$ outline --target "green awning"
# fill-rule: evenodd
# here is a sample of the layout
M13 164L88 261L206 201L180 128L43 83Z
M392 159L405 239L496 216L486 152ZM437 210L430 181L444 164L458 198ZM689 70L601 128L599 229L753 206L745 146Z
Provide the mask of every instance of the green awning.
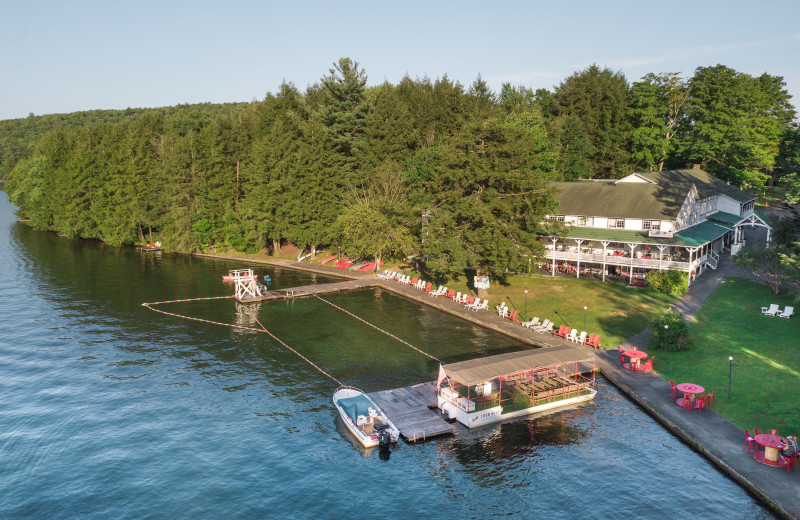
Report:
M697 247L713 241L729 232L733 228L709 220L685 229L673 235L678 237L689 245Z
M638 230L626 230L610 228L585 228L573 227L566 230L564 238L578 239L601 242L615 242L632 243L655 246L662 245L670 245L686 247L696 247L701 246L718 238L733 228L717 222L705 221L676 233L671 237L652 237L648 235L648 231Z
M742 217L734 214L718 211L708 216L707 215L707 219L715 221L720 222L726 225L734 225L741 221Z

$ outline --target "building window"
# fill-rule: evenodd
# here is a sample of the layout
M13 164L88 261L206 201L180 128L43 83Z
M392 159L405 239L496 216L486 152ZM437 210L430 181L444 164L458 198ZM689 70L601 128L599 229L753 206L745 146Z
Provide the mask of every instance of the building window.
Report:
M552 215L551 217L550 215L550 220L561 222L564 222L565 220L565 216L563 215Z
M742 206L742 211L741 213L742 215L751 211L754 209L754 203L749 203Z
M624 229L625 227L625 219L623 218L609 218L608 221L608 227L611 228L619 228Z
M660 230L660 220L644 220L643 223L643 230L656 230L656 231Z
M590 217L580 216L578 217L577 218L576 225L580 227L591 227L594 225L594 221L593 217Z

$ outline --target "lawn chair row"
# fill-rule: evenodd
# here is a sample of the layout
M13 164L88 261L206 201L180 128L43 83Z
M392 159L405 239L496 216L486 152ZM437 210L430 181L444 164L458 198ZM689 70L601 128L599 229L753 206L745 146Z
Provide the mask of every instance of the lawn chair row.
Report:
M788 319L790 317L794 314L793 306L786 306L783 311L780 310L778 304L772 304L768 307L761 307L761 313L770 316L776 316L786 318Z

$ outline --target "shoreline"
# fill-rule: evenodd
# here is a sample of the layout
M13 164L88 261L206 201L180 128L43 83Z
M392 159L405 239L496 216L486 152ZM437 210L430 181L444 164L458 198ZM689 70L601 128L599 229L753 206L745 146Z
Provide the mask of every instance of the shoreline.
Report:
M595 354L597 366L605 378L676 437L702 455L718 469L745 489L778 515L786 518L800 520L800 487L784 469L769 467L755 461L751 454L743 450L743 431L710 408L698 413L685 412L672 402L669 382L654 374L634 373L624 369L618 364L616 348L597 351L589 347L583 347ZM501 333L521 342L542 348L570 343L555 336L538 334L497 316L494 312L484 313L466 311L463 306L450 300L430 297L412 287L377 278L372 272L365 273L349 271L343 272L332 267L274 258L252 258L233 255L199 253L192 256L272 265L350 279L371 279L374 285L491 330Z

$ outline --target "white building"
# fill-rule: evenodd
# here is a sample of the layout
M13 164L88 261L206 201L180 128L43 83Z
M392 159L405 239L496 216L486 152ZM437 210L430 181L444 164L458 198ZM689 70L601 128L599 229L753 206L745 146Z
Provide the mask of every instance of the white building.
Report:
M546 269L555 275L557 271L577 276L592 276L604 280L609 276L623 278L630 283L641 283L647 270L677 269L688 273L690 281L708 267L715 269L721 252L728 247L733 255L744 245L744 227L766 227L768 241L770 229L765 220L754 212L755 197L699 169L633 173L623 179L552 183L557 188L558 214L548 215L549 219L565 223L565 229L556 236L546 237Z

